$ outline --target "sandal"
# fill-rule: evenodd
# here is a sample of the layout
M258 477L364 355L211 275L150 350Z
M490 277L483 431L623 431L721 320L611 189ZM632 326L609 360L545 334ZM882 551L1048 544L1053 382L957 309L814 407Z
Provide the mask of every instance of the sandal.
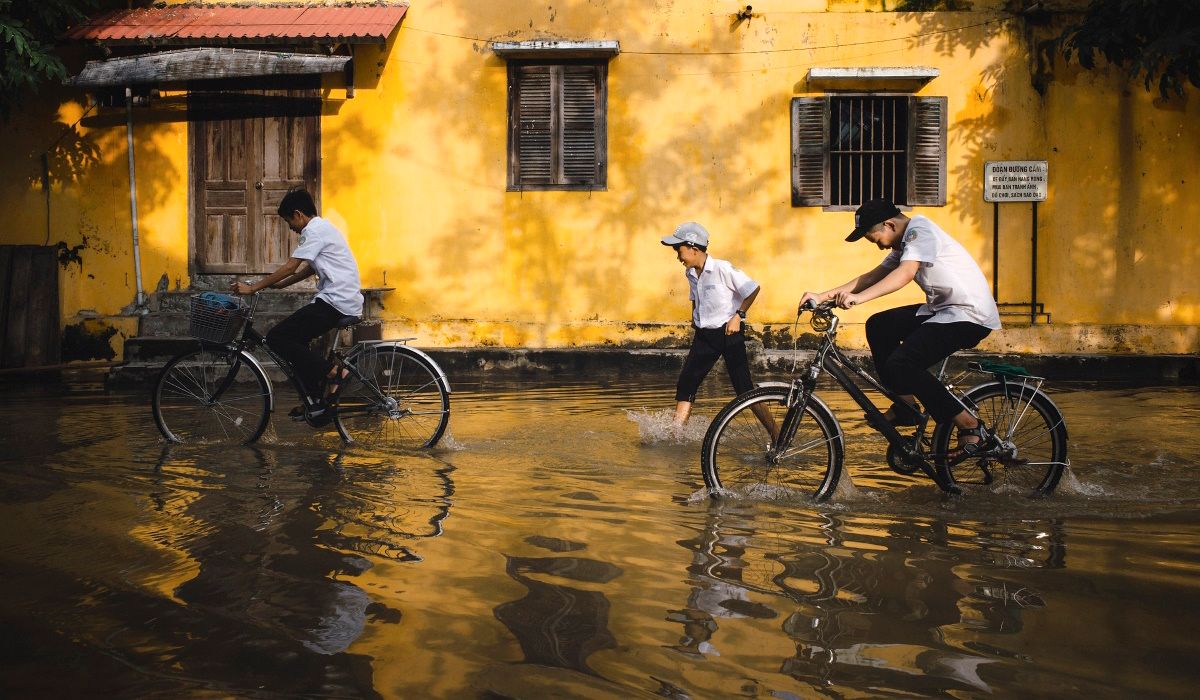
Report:
M949 452L948 456L953 459L968 455L974 454L983 443L987 436L983 423L981 421L975 428L958 428L959 443L957 448ZM964 438L976 438L973 440L968 440Z

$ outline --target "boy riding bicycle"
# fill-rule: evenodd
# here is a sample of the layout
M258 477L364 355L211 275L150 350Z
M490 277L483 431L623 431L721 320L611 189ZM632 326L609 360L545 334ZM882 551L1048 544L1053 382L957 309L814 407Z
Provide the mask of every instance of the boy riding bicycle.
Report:
M294 189L285 194L276 211L292 231L300 234L299 242L288 260L274 272L254 283L234 282L229 286L238 294L252 294L267 288L285 288L315 274L319 275L316 295L312 302L278 323L266 336L267 345L294 368L308 395L310 420L323 420L329 406L348 374L310 348L310 341L334 329L345 316L361 317L363 305L358 266L344 236L327 220L318 216L313 198L305 189ZM305 415L302 405L291 412L293 416Z
M926 303L899 307L871 315L866 324L867 338L879 376L886 387L902 395L903 404L894 404L884 416L895 426L918 425L919 417L914 394L937 423L953 421L964 444L979 443L982 437L978 420L958 402L928 369L958 350L974 347L993 331L1001 327L998 310L982 271L962 246L928 218L918 215L908 218L889 200L875 199L862 204L855 213L856 227L845 240L849 242L864 238L890 253L878 266L837 287L820 293L805 292L800 303L833 301L844 309L893 293L914 280L926 294Z

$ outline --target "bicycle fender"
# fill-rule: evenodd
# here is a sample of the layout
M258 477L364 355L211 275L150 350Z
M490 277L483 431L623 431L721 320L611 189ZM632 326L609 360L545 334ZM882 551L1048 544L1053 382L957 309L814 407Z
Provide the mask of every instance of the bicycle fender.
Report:
M447 394L451 394L452 390L448 380L447 376L442 368L433 358L423 351L406 344L407 339L394 340L376 341L371 343L371 347L382 347L386 346L398 348L415 355L426 361L429 365L435 369L442 384Z
M238 355L241 361L249 364L253 366L267 378L268 392L268 411L273 413L275 395L273 382L260 361L250 353L245 351L240 351Z
M756 384L756 388L775 388L790 389L791 384L786 382L770 381L760 382Z
M1003 387L1004 383L997 381L988 381L971 387L963 393L963 397L969 399L974 403L974 396L986 389L993 387ZM1061 409L1055 404L1050 395L1040 389L1035 389L1031 388L1045 400L1061 419L1062 415ZM1020 381L1016 382L1008 381L1008 388L1018 388L1021 386Z

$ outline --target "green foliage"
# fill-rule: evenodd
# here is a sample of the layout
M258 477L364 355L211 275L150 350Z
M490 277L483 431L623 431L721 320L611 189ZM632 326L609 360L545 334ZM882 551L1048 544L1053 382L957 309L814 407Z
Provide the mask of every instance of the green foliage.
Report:
M1094 69L1099 57L1126 70L1132 78L1142 78L1148 91L1155 82L1161 96L1182 95L1186 82L1200 88L1200 0L1092 0L1082 19L1066 28L1054 43L1068 60L1075 58L1085 69Z
M0 116L7 118L23 96L45 81L66 79L67 71L61 59L54 51L54 41L71 23L79 21L98 6L100 0L0 0Z

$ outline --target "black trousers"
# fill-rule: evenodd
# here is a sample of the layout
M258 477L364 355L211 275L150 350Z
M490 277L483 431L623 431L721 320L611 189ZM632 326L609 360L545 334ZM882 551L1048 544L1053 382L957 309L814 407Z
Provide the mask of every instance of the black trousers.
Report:
M876 368L885 387L897 393L916 395L930 415L938 422L946 422L963 410L962 406L928 369L959 350L974 347L992 332L987 327L971 322L937 323L926 322L929 316L919 317L915 314L921 305L917 304L888 310L873 315L866 321L866 334Z
M696 393L701 383L714 366L718 358L724 357L729 377L738 396L753 389L745 346L745 333L741 330L731 335L726 335L724 326L714 329L696 328L692 345L677 383L676 401L694 402Z
M319 396L322 383L329 369L328 359L310 349L311 341L334 328L343 315L324 300L318 299L312 303L301 308L272 328L266 336L267 346L292 366L309 395L315 397Z

